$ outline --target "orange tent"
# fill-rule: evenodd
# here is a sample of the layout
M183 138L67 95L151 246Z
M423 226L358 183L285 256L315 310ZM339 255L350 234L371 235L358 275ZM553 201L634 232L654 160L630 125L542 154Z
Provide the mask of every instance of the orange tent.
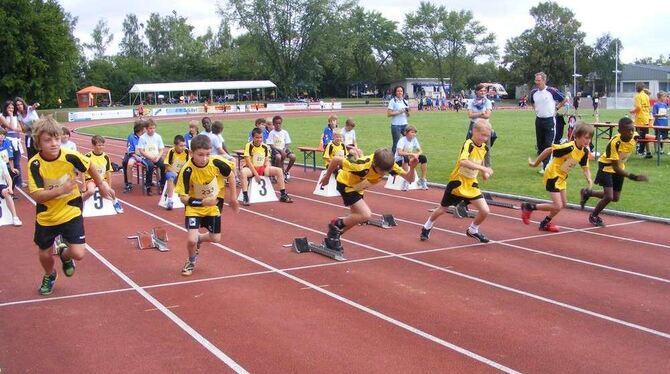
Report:
M106 94L108 97L108 105L111 105L111 93L109 90L95 86L89 86L80 90L76 93L77 97L78 106L81 108L91 107L96 106L96 95L102 94Z

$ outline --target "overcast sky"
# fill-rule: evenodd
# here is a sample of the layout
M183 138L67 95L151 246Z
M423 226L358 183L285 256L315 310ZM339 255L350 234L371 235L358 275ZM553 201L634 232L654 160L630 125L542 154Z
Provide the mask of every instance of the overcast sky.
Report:
M620 56L623 63L631 63L637 58L650 57L657 58L661 53L667 57L670 52L670 45L667 31L663 29L668 23L668 11L661 11L649 2L649 11L643 11L630 5L622 7L611 1L561 0L560 5L572 9L581 25L581 30L586 33L586 43L592 45L598 37L607 32L621 39L624 48ZM217 13L217 3L225 4L222 0L188 0L182 1L132 0L97 1L71 0L59 0L65 10L79 19L75 34L82 42L90 42L92 30L100 17L105 18L115 38L108 53L113 54L118 50L117 44L122 39L122 22L127 13L135 13L141 22L145 22L153 11L165 16L174 10L181 16L186 17L193 26L195 35L204 34L208 26L216 30L219 24ZM434 4L445 4L449 10L467 9L472 11L476 20L488 27L490 32L496 33L500 55L504 54L504 47L506 40L519 34L534 25L528 10L539 2L528 0L487 0L483 1L435 0ZM368 9L373 9L402 26L406 13L414 11L418 8L419 1L395 0L366 0L358 2ZM644 18L644 24L638 22Z

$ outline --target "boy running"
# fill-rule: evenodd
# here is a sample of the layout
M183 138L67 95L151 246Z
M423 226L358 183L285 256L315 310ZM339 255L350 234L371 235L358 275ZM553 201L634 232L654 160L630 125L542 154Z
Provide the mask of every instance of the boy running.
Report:
M589 155L589 146L595 129L592 125L581 122L576 125L574 132L574 140L563 144L554 144L544 150L534 161L529 158L528 165L535 168L546 158L553 156L551 160L545 169L544 178L545 189L550 193L552 203L539 204L524 202L520 205L523 224L529 224L531 215L534 210L548 211L549 213L540 224L539 228L541 231L558 232L559 228L550 221L567 205L567 180L569 171L578 164L582 167L583 172L589 187L593 184L588 163Z
M188 231L187 246L188 258L181 271L182 276L189 276L193 273L201 242L219 242L221 237L221 212L223 207L225 192L225 182L223 178L227 178L230 191L230 207L236 212L240 211L236 198L236 187L234 175L234 164L220 156L210 156L211 148L211 140L205 135L201 134L194 137L191 142L191 157L182 168L175 189L185 207L185 226ZM204 227L208 230L208 234L201 234L198 229Z
M262 128L254 128L252 131L253 140L244 147L244 158L245 162L241 172L242 176L241 180L243 197L243 206L250 206L248 193L249 179L253 177L257 183L261 183L261 176L274 176L277 180L280 191L280 202L289 203L293 202L286 192L284 176L281 169L270 165L270 147L262 142L263 133Z
M420 239L423 241L428 240L435 221L446 212L449 206L455 206L462 202L471 203L479 210L465 234L484 243L490 242L488 238L479 231L479 227L487 217L490 210L479 188L477 178L480 172L484 180L488 180L493 174L493 170L484 163L488 149L487 142L491 134L491 126L488 120L481 118L474 121L471 138L465 141L461 149L459 157L451 174L439 208L434 211L421 229Z
M393 153L387 149L377 149L372 155L363 157L353 161L337 156L332 159L326 172L320 182L322 186L328 185L331 176L338 168L342 168L337 175L337 190L341 195L345 206L350 207L350 212L346 217L333 219L328 226L329 230L324 242L329 249L340 252L344 250L339 239L342 234L356 225L366 223L372 216L370 209L363 199L365 190L372 185L377 183L388 173L392 171L401 176L411 184L415 177L414 169L419 160L413 157L409 161L409 171L405 171L395 163Z
M88 172L98 187L102 198L113 198L113 190L106 184L89 159L77 152L61 149L61 127L51 116L39 120L35 123L32 134L34 143L39 153L29 160L29 193L36 203L36 219L34 241L39 249L39 260L45 272L39 291L40 295L48 295L52 293L57 274L54 268L54 262L51 250L55 240L59 235L65 242L58 246L58 254L62 262L63 273L70 278L75 272L75 260L81 260L85 252L85 237L82 213L82 201L75 172Z
M580 192L581 197L580 204L582 210L590 197L596 197L600 199L593 211L589 216L589 221L592 225L602 227L606 226L598 214L612 201L617 202L619 200L622 189L624 178L628 178L634 181L648 181L647 175L638 175L624 171L625 167L625 163L630 155L635 151L636 146L637 136L633 122L630 118L624 117L619 120L618 134L611 139L607 146L605 151L598 160L598 171L595 179L595 183L603 187L603 191L594 191L589 188L583 188Z

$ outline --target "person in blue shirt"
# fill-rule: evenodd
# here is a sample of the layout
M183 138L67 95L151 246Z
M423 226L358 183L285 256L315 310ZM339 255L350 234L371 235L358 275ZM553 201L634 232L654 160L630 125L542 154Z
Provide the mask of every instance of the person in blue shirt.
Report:
M652 108L652 113L654 120L654 126L668 126L668 104L665 102L668 94L660 90L657 95L657 99L658 99ZM663 130L655 129L655 134L657 141L659 138L664 139L668 139L668 130ZM661 149L656 151L662 151L663 144L661 142L660 145Z
M268 130L266 126L267 120L264 118L257 118L255 121L255 126L254 128L258 128L262 129L262 142L265 143L270 131ZM252 142L253 140L253 129L249 132L248 141L248 142Z
M324 129L320 143L320 147L323 149L332 141L333 135L333 130L337 127L337 123L338 117L335 115L330 115L328 118L326 127Z
M140 136L144 133L146 126L146 120L139 119L135 121L132 135L131 133L127 138L127 150L123 160L122 165L124 176L124 194L132 190L132 184L128 180L129 169L130 171L132 169L136 162L142 162L141 158L139 154L138 155L136 149Z
M189 130L185 135L184 133L185 144L187 149L190 149L190 143L193 138L199 134L198 126L198 122L192 119L189 123Z
M13 166L13 146L11 141L6 138L7 133L5 129L0 128L0 161L6 164L8 169L11 173L12 179L18 172Z

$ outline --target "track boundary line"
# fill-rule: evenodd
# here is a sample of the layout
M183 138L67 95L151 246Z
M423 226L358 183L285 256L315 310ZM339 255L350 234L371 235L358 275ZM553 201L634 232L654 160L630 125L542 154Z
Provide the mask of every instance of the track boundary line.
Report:
M88 244L85 244L86 249L103 264L126 283L141 296L151 304L196 341L216 357L237 373L249 374L245 369L208 340L188 324L136 283ZM34 206L36 203L26 192L20 191Z

